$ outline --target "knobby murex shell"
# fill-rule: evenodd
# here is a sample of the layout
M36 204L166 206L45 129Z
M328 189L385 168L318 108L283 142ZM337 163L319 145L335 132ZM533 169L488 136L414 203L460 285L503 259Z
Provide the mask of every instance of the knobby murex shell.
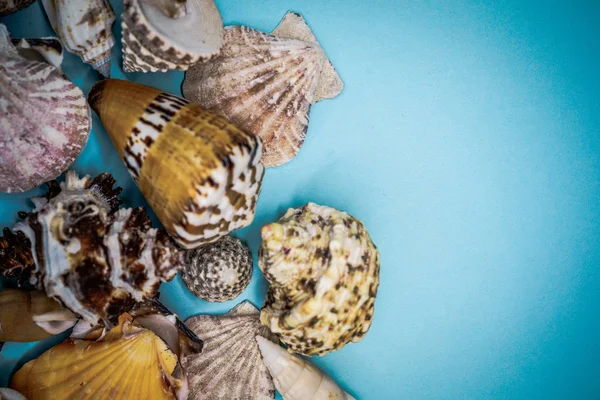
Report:
M260 335L277 342L276 337L267 330L259 321L259 311L247 301L243 301L226 314L213 316L207 315L193 316L186 321L186 325L204 341L205 345L203 352L182 359L182 363L187 370L190 387L190 399L217 400L266 400L275 398L275 389L270 375L262 360L255 338Z
M65 77L56 67L45 62L34 61L24 58L12 44L6 27L0 23L0 192L20 192L29 190L47 181L54 179L68 168L85 146L91 129L90 111L82 91Z
M112 327L120 314L132 308L135 304L155 297L161 282L171 280L183 265L183 254L170 241L165 231L151 228L150 221L142 208L118 210L120 188L112 188L115 182L110 174L103 174L93 179L87 176L80 179L74 171L69 171L60 187L54 183L50 184L50 191L45 198L34 198L35 210L23 216L25 220L14 225L18 235L10 235L0 242L0 261L9 259L0 265L0 274L31 284L44 291L91 325L102 324L106 327ZM32 256L26 255L28 247Z
M260 161L262 148L260 139L241 130L224 118L183 99L150 87L130 82L112 79L96 83L89 95L89 102L100 118L116 148L149 204L174 240L187 249L214 241L234 230L249 225L252 221L264 171Z
M221 113L244 129L261 137L264 147L262 162L267 167L274 167L290 161L298 152L304 140L308 125L310 106L320 100L337 96L343 89L342 81L302 17L294 13L288 13L271 35L243 26L232 26L225 29L224 40L220 55L207 62L194 65L186 74L182 89L185 97L209 109Z
M35 0L0 0L0 16L4 16L21 10L27 7L35 2Z
M221 16L213 0L124 0L124 11L121 16L122 36L123 68L127 72L151 72L173 70L187 70L192 64L207 60L218 53L222 44L223 26Z
M115 42L112 32L112 26L115 20L115 15L108 0L41 0L52 27L59 37L67 50L77 55L86 63L90 65L106 78L110 75L111 55L111 50Z
M258 335L256 339L265 364L269 370L273 379L276 388L282 395L284 400L355 400L352 396L343 390L327 375L310 363L302 358L291 354L278 345Z
M263 240L259 249L259 265L270 284L269 290L261 314L261 321L280 337L281 341L289 346L290 351L311 355L322 355L342 347L349 342L358 342L365 336L371 325L379 279L379 254L363 224L348 214L329 207L309 203L300 209L291 209L277 222L263 226L261 233Z

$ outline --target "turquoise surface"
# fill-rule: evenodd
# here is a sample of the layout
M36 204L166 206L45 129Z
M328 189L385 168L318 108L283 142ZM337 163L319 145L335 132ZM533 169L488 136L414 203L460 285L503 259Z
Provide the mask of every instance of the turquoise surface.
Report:
M592 1L557 2L489 1L416 2L316 0L217 0L226 24L243 24L270 32L289 9L303 14L347 85L341 96L313 106L307 139L299 155L288 165L267 171L254 224L235 233L247 241L256 257L261 226L280 217L288 207L297 207L311 201L345 210L364 221L381 253L381 281L372 328L364 340L314 361L358 399L600 399L600 23L600 3ZM83 174L113 173L123 190L125 206L147 205L120 160L95 114L89 143L72 168ZM194 298L178 278L161 288L163 301L183 318L199 313L223 313L245 297L260 306L268 286L257 267L251 285L237 301L215 305ZM39 4L1 20L16 37L33 37L53 34ZM112 77L128 79L179 94L184 73L123 74L119 44L113 50ZM6 344L0 355L0 386L18 362L27 361L50 345L44 344ZM42 192L38 189L24 194L0 195L0 226L16 223L18 210L30 210L29 198ZM87 93L99 76L74 55L65 55L64 72ZM111 1L117 14L123 9L119 1ZM113 30L120 43L120 25L116 23Z

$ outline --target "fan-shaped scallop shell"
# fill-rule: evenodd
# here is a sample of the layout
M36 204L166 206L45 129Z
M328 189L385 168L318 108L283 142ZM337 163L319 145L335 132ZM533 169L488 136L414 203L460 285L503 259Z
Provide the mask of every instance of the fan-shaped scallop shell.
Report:
M271 35L243 26L226 27L221 54L208 62L194 65L186 74L182 89L185 97L207 108L221 113L244 129L261 137L264 145L263 164L267 167L274 167L290 161L298 152L304 140L308 125L310 106L323 98L336 97L343 88L343 83L330 63L325 53L300 15L289 12Z
M276 342L276 337L260 324L259 317L259 310L246 301L239 304L227 314L218 316L202 315L191 317L186 321L186 325L204 341L204 349L202 353L184 358L181 362L188 372L188 376L190 388L190 399L217 400L266 400L275 398L275 389L270 375L262 360L255 338L258 334Z
M374 311L374 304L379 282L379 254L363 224L348 214L332 208L310 203L299 209L291 209L277 222L264 226L261 233L263 240L259 250L259 266L271 284L261 314L261 321L285 343L291 351L309 355L322 355L342 347L349 342L358 342L365 336L371 324Z
M89 64L103 76L107 78L110 74L111 56L111 50L115 42L112 32L112 26L115 20L115 15L108 0L41 0L52 27L62 41L67 50L79 56L85 63Z
M186 100L147 86L110 78L95 85L89 95L89 102L100 118L121 157L147 200L171 236L182 246L187 249L214 241L235 229L249 225L252 221L264 171L260 161L262 148L260 139L243 131L222 117Z
M35 2L35 0L0 0L0 16L4 16L21 10L27 7Z
M123 65L126 72L146 72L165 71L174 69L187 70L189 66L200 61L205 61L217 54L222 44L223 26L221 16L213 0L124 0L124 11L121 16L122 28Z
M85 146L91 129L90 111L82 91L53 66L44 62L33 61L23 58L12 44L5 26L0 23L0 192L20 192L29 190L47 181L54 179L68 168Z
M99 341L70 339L52 348L36 359L25 364L12 378L11 387L25 395L29 400L44 399L58 399L65 400L87 398L112 400L117 399L176 399L179 391L184 389L185 381L174 376L178 361L177 357L160 338L151 331L133 324L129 315L125 314L120 318L120 323Z

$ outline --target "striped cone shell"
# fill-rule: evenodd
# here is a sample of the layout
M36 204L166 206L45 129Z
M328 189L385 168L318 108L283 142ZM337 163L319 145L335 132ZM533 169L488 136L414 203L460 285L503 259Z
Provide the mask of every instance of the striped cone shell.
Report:
M100 118L116 148L145 197L172 238L184 248L189 249L214 241L234 230L248 225L252 222L264 172L264 168L260 162L262 147L260 139L241 130L224 118L183 99L150 87L122 80L109 79L95 84L89 96L89 102Z

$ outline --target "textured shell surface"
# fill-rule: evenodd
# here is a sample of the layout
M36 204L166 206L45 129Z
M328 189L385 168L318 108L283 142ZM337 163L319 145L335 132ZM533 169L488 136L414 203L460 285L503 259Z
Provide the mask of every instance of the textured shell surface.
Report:
M255 340L256 335L260 335L277 342L276 337L259 322L259 311L250 302L246 301L239 304L225 315L200 315L189 318L185 324L205 342L203 353L183 358L182 363L187 369L190 388L190 399L223 400L266 400L275 398L275 388L269 372L264 364Z
M232 26L225 29L223 45L220 55L205 63L196 64L187 71L182 88L184 97L207 108L221 113L244 129L261 137L264 145L262 160L265 167L275 167L290 161L299 151L304 141L307 130L311 105L323 98L334 97L342 91L343 83L331 65L325 53L300 15L289 12L272 35L242 26Z
M136 303L155 297L161 282L171 280L183 265L183 254L170 240L165 231L151 228L149 219L142 208L118 210L120 188L113 188L114 180L110 174L103 174L93 179L87 176L80 179L75 172L69 171L64 182L59 187L54 183L45 198L34 198L35 209L15 225L16 235L5 236L4 245L14 245L17 250L4 249L0 256L10 261L0 266L0 274L15 278L21 282L27 282L42 290L90 324L102 324L106 327L112 327L121 313L130 310ZM31 257L21 255L28 246Z
M12 43L17 49L20 55L27 59L35 61L42 61L52 65L60 70L63 59L63 48L59 39L55 37L45 37L43 38L30 38L12 39Z
M199 248L187 251L185 264L182 270L182 277L188 288L197 296L208 301L222 302L234 299L242 293L250 282L253 270L253 262L251 253L248 247L238 239L227 234L215 242L201 246Z
M280 337L281 341L289 346L289 350L307 355L322 355L342 347L349 342L358 342L365 336L371 324L379 279L379 254L363 224L346 213L329 207L310 203L299 209L289 209L281 220L263 227L261 233L263 240L259 249L259 266L271 284L261 314L261 321Z
M79 399L83 398L104 399L167 399L186 398L178 393L185 389L185 382L173 376L178 362L177 357L161 339L151 331L133 323L130 316L123 314L119 324L99 340L80 340L71 338L45 352L40 357L25 364L13 377L10 386L22 393L30 400L43 399Z
M264 172L264 168L260 161L262 148L260 139L243 131L223 117L183 99L150 87L130 82L112 79L96 83L89 95L89 102L99 116L114 145L149 204L174 240L184 248L189 249L212 242L234 230L248 225L252 222Z
M291 354L277 344L276 344L258 335L256 339L265 364L272 376L276 388L282 395L284 400L355 400L352 396L339 387L329 376L301 357Z
M35 0L0 0L0 16L4 16L21 10L27 7L35 2Z
M22 57L11 42L6 27L0 23L0 192L19 192L26 191L55 178L67 169L86 145L91 128L90 110L82 91L53 66L45 62L32 61Z
M112 26L115 20L115 15L108 0L41 0L52 27L61 40L67 50L79 56L85 63L89 64L106 78L110 75L111 49L115 42L112 32Z
M157 71L165 71L173 69L185 70L191 65L198 62L207 60L218 53L222 44L223 32L223 23L219 12L213 0L185 0L181 1L163 0L124 0L124 11L121 18L124 34L122 38L124 66L126 72L138 71L142 72Z

